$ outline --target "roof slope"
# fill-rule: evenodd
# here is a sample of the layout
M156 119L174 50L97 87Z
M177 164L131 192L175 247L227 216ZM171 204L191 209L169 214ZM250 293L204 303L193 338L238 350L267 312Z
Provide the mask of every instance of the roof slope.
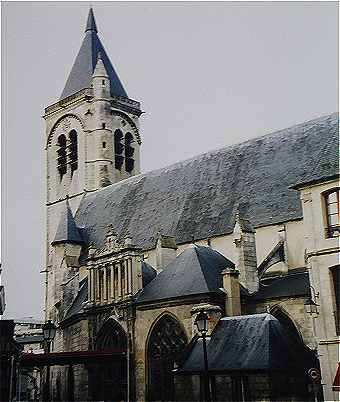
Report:
M308 272L300 272L298 273L291 273L278 277L267 278L263 278L260 283L259 291L249 297L249 300L256 302L263 300L275 298L290 297L297 297L310 296L310 285Z
M64 242L70 243L83 244L84 242L74 219L68 200L67 199L65 205L61 213L60 218L58 226L55 237L52 243L54 245L60 243L66 243Z
M293 372L299 370L305 373L309 368L313 367L316 362L313 352L306 347L299 338L294 335L287 326L282 325L276 318L268 313L242 316L227 317L220 320L210 338L207 348L209 370L223 372L243 370L254 370L275 371L280 370ZM178 372L203 372L202 340L198 339L187 359L181 366Z
M144 261L141 262L142 274L142 286L144 287L150 283L157 275L157 271L149 264Z
M142 291L137 299L137 303L160 300L207 293L212 292L217 292L219 288L223 287L221 271L227 267L234 268L234 264L217 251L209 247L195 245L191 245L165 267Z
M298 191L288 188L309 175L312 170L314 177L322 178L332 176L338 173L338 155L333 149L338 150L338 114L332 114L271 134L204 154L162 169L135 176L87 195L81 203L76 215L78 226L85 227L89 240L99 247L103 245L106 225L112 224L118 236L123 237L128 231L133 237L133 243L144 248L153 248L157 240L157 232L175 236L178 244L192 241L192 237L199 239L232 232L235 220L234 216L239 202L243 218L249 219L254 226L267 225L302 218L302 211ZM321 170L314 170L317 161Z
M84 303L89 300L88 299L88 278L86 277L80 282L79 286L79 290L72 304L65 314L64 320L65 320L83 311L83 303Z
M110 80L111 88L111 94L117 96L128 97L126 92L117 74L114 69L110 60L97 34L97 29L92 8L90 8L85 32L85 36L68 78L60 99L65 98L85 88L90 88L92 76L96 65L99 52L100 54Z

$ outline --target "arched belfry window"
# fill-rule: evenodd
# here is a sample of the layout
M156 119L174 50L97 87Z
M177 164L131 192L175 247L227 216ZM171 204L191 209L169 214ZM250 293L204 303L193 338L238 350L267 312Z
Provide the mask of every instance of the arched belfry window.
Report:
M115 167L117 170L121 170L124 160L124 146L122 143L123 139L123 135L120 129L116 129L114 133L114 140L115 160Z
M134 153L134 149L132 145L132 144L134 141L132 134L129 131L125 136L125 170L130 173L131 172L133 171L134 167L134 159L133 157Z
M67 170L67 164L66 143L66 138L63 134L58 137L57 146L57 168L61 179L66 172Z
M174 388L172 370L175 364L182 358L184 350L187 344L187 337L180 323L173 317L169 315L163 315L154 326L149 337L147 352L148 366L148 401L168 401L173 400Z
M78 143L77 132L74 130L72 130L69 135L70 145L70 150L69 157L71 170L72 174L78 167Z

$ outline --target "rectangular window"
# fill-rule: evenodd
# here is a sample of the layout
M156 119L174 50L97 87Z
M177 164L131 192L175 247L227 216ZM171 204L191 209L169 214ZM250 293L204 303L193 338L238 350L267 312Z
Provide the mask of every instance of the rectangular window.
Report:
M329 192L324 195L325 199L326 213L327 217L327 221L326 236L329 237L334 237L339 236L340 232L340 220L339 193L339 189L336 189Z

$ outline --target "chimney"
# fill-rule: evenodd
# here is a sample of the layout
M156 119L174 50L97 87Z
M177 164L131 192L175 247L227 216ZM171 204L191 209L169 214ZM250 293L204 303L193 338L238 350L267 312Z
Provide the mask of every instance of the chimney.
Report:
M238 270L231 268L227 268L222 271L223 281L223 287L226 293L226 303L225 308L227 316L236 316L241 315L240 287L239 281L238 279L240 274Z
M159 233L157 242L156 247L156 258L157 270L161 271L167 265L176 258L176 254L177 246L175 237L161 234Z
M255 236L255 231L250 222L250 221L240 216L240 212L236 211L235 223L233 233L234 242L236 250L236 256L235 260L237 269L240 273L240 281L245 288L251 293L256 292L259 287L259 281L257 269L256 249Z

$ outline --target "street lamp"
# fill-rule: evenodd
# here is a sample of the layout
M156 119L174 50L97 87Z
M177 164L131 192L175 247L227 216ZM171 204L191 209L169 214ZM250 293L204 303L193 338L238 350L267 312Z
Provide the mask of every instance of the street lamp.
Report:
M201 335L203 339L203 344L204 366L204 379L205 401L207 402L211 402L210 395L209 383L208 368L207 347L206 344L206 334L208 330L208 322L209 318L206 312L202 311L198 313L194 322L196 326L198 331Z
M42 327L43 332L43 336L45 343L45 353L50 353L51 345L56 333L56 327L52 321L48 320ZM49 402L50 398L50 367L47 361L46 379L44 392L45 396L44 400Z

